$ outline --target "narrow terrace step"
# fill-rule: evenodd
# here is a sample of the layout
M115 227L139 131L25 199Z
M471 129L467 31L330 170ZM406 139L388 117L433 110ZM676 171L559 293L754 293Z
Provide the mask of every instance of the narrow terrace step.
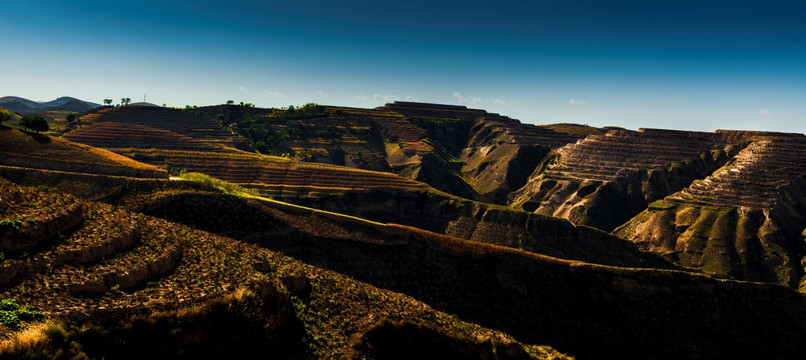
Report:
M0 265L0 286L9 286L46 269L54 269L65 264L79 264L95 262L131 247L136 244L140 237L139 230L125 212L112 209L110 205L94 204L89 206L87 219L79 229L60 242L27 258L8 260Z

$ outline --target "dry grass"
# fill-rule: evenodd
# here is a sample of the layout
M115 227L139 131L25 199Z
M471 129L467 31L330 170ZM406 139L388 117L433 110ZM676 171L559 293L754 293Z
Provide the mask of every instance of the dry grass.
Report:
M26 353L39 353L47 349L48 339L46 332L53 328L59 326L54 322L49 320L29 325L21 331L11 333L9 337L0 343L0 358L12 357L16 357Z

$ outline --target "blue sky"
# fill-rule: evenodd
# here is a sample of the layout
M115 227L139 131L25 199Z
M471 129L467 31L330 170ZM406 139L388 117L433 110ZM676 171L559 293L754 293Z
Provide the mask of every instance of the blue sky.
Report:
M13 0L3 2L0 29L4 51L0 58L0 96L14 95L42 101L66 95L100 103L102 99L127 97L172 106L219 104L231 99L268 107L310 102L373 108L394 99L466 105L508 115L528 123L576 122L597 126L654 127L710 131L720 128L806 132L806 3L799 1L576 1L572 0L504 1L294 1L97 1Z

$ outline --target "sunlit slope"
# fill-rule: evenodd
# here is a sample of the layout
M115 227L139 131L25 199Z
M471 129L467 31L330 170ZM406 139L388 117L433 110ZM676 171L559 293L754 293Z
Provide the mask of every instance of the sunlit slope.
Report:
M20 167L67 171L109 175L118 175L142 177L167 177L167 172L152 165L145 164L106 150L72 142L59 138L25 132L10 126L0 125L0 165Z
M694 180L704 178L723 165L746 144L740 141L736 143L723 138L720 134L652 129L642 129L638 131L612 130L603 135L591 135L576 143L560 148L539 166L524 187L510 195L510 205L529 211L566 218L577 224L589 225L608 231L623 223L646 208L647 204L688 186Z

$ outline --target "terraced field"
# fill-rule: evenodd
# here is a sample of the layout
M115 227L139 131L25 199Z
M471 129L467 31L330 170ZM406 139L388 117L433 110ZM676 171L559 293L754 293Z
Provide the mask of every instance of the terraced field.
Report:
M599 131L594 128L579 126L573 128L574 132L556 131L548 127L524 124L517 120L482 110L470 109L463 106L456 106L403 102L397 101L377 109L392 111L405 115L407 120L425 131L428 141L423 145L412 145L408 143L400 148L410 148L439 155L442 163L456 165L455 176L468 184L471 189L460 193L461 184L453 186L454 190L439 188L457 195L495 203L504 204L509 193L523 186L542 158L551 150L582 138L587 131ZM411 160L392 156L399 153L387 151L390 162L405 164ZM416 131L411 138L424 136L422 131ZM435 181L425 181L431 184ZM430 144L437 144L436 148Z
M724 139L720 133L704 133L651 129L642 129L638 131L612 130L604 135L590 135L584 139L556 150L557 155L546 159L543 165L533 173L527 185L510 195L509 205L544 214L566 218L575 223L594 226L606 230L611 230L644 209L648 203L685 188L695 180L704 178L723 165L744 146L746 142L732 143ZM617 203L616 211L605 209L600 206L610 207ZM597 201L603 197L607 201Z
M806 136L799 134L743 133L719 131L723 136L753 141L725 165L704 179L695 181L689 186L666 197L615 231L617 235L633 241L643 249L661 254L684 266L701 269L712 274L756 281L777 282L791 287L804 289L806 282L802 260L806 255L802 234L806 225L806 169L802 160L806 157Z
M150 106L130 106L102 109L97 112L82 116L80 120L82 125L77 129L68 133L65 137L80 142L87 141L91 145L96 142L98 147L149 147L158 147L175 140L185 143L191 138L206 143L209 148L249 148L244 139L237 136L223 129L221 124L214 118L215 114L206 114L202 112ZM137 134L144 132L154 135L149 143L149 136ZM105 122L111 122L112 124L99 125ZM131 140L131 144L126 143Z
M348 191L365 191L369 189L384 188L418 190L425 188L424 184L391 174L332 165L293 161L282 157L258 155L237 150L224 145L246 141L242 138L236 141L231 133L223 133L216 121L189 111L149 107L126 107L102 110L93 122L65 135L66 139L104 148L114 152L164 169L181 170L204 173L233 183L258 189L263 195L277 197L321 196L327 194L336 194Z
M0 124L0 165L28 168L34 168L111 175L120 175L140 177L158 177L167 178L167 172L152 165L145 164L106 150L64 140L60 138L29 133Z
M782 134L770 136L756 136L752 143L736 155L728 165L704 179L696 181L680 192L672 195L667 199L699 204L719 206L740 206L752 208L771 208L780 203L791 201L792 197L788 193L801 191L806 170L806 164L802 161L806 156L806 136L799 134Z
M263 195L276 197L320 196L330 194L337 194L349 191L366 191L372 189L385 189L421 190L427 188L424 184L389 173L364 170L325 164L297 162L283 158L242 153L214 153L168 150L115 149L122 154L146 162L181 170L204 173L240 185L257 189Z
M12 220L23 219L19 226L3 226L4 236L1 251L9 257L2 266L2 298L14 298L44 311L47 316L85 316L117 310L146 310L166 308L181 304L199 304L213 296L220 296L223 292L221 284L229 283L236 287L246 283L252 276L246 273L251 265L241 260L228 264L233 268L226 273L209 271L225 265L213 257L179 263L183 253L201 253L215 249L216 240L198 241L195 237L205 235L187 230L174 230L163 222L118 210L108 205L86 203L69 196L24 188L2 181L3 217ZM87 293L99 295L94 297L81 297ZM236 271L239 266L244 268L243 273Z
M110 121L105 121L83 126L78 130L65 134L64 138L72 141L103 148L152 148L156 145L165 148L172 149L219 152L224 150L207 142L198 140L175 132L131 123L122 123Z

